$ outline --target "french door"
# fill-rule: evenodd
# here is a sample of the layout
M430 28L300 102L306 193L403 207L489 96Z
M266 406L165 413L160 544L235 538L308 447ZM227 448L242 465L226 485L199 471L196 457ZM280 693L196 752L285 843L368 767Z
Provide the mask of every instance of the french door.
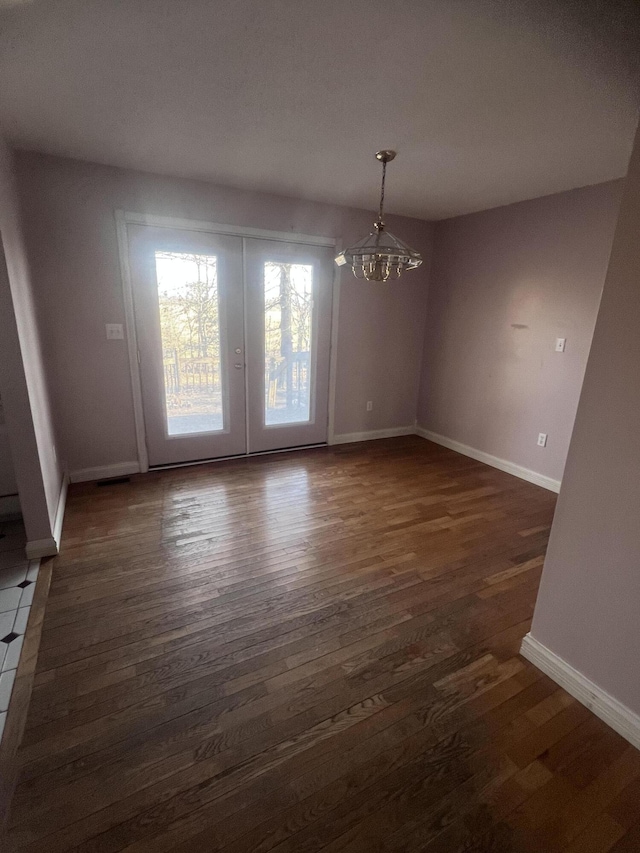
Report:
M146 442L150 466L163 465L322 443L327 439L333 255L330 248L148 225L127 224L127 237Z

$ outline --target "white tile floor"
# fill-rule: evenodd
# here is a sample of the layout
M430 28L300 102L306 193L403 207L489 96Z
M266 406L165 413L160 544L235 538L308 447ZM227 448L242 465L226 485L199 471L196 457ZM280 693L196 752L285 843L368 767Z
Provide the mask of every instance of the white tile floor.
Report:
M25 533L21 522L0 522L0 740L3 731L12 690L24 639L40 561L28 561L25 555Z

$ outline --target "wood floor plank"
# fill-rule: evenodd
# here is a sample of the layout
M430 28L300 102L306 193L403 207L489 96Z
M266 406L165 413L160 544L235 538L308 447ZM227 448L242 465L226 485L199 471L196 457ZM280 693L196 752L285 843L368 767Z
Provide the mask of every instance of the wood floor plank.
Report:
M414 436L149 473L112 486L77 485L70 488L61 555L55 560L25 732L17 756L17 779L3 848L16 853L210 853L355 853L474 850L506 853L550 853L633 849L640 768L637 752L518 654L521 638L529 628L555 502L553 494Z

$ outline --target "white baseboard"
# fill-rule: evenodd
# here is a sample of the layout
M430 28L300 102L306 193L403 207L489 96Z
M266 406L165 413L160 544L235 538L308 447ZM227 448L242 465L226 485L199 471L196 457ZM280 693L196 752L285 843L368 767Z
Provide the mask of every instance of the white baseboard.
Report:
M50 538L29 541L26 545L26 556L30 559L36 559L51 556L56 556L59 550L58 545L53 537L48 537Z
M21 507L19 497L16 493L15 495L8 495L0 497L0 519L15 518L21 516Z
M523 638L520 654L551 678L634 746L640 750L640 716L624 705L529 634Z
M410 435L414 434L415 428L412 424L411 426L398 427L378 430L345 434L334 435L333 440L329 443L334 444L341 444L388 438Z
M69 479L71 483L87 482L126 476L140 472L140 467L138 461L131 461L96 467L81 469L70 472Z
M414 432L421 437L491 466L549 490L558 493L562 482L503 459L499 458L423 428L416 425Z

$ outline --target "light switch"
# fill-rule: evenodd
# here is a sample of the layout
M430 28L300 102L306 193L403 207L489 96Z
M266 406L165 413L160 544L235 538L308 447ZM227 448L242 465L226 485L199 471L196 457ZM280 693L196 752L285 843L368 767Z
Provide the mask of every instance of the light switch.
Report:
M112 340L120 340L124 339L123 324L106 324L106 335L107 339Z
M565 350L566 343L566 339L564 338L557 338L556 340L555 351L558 352L564 352Z

